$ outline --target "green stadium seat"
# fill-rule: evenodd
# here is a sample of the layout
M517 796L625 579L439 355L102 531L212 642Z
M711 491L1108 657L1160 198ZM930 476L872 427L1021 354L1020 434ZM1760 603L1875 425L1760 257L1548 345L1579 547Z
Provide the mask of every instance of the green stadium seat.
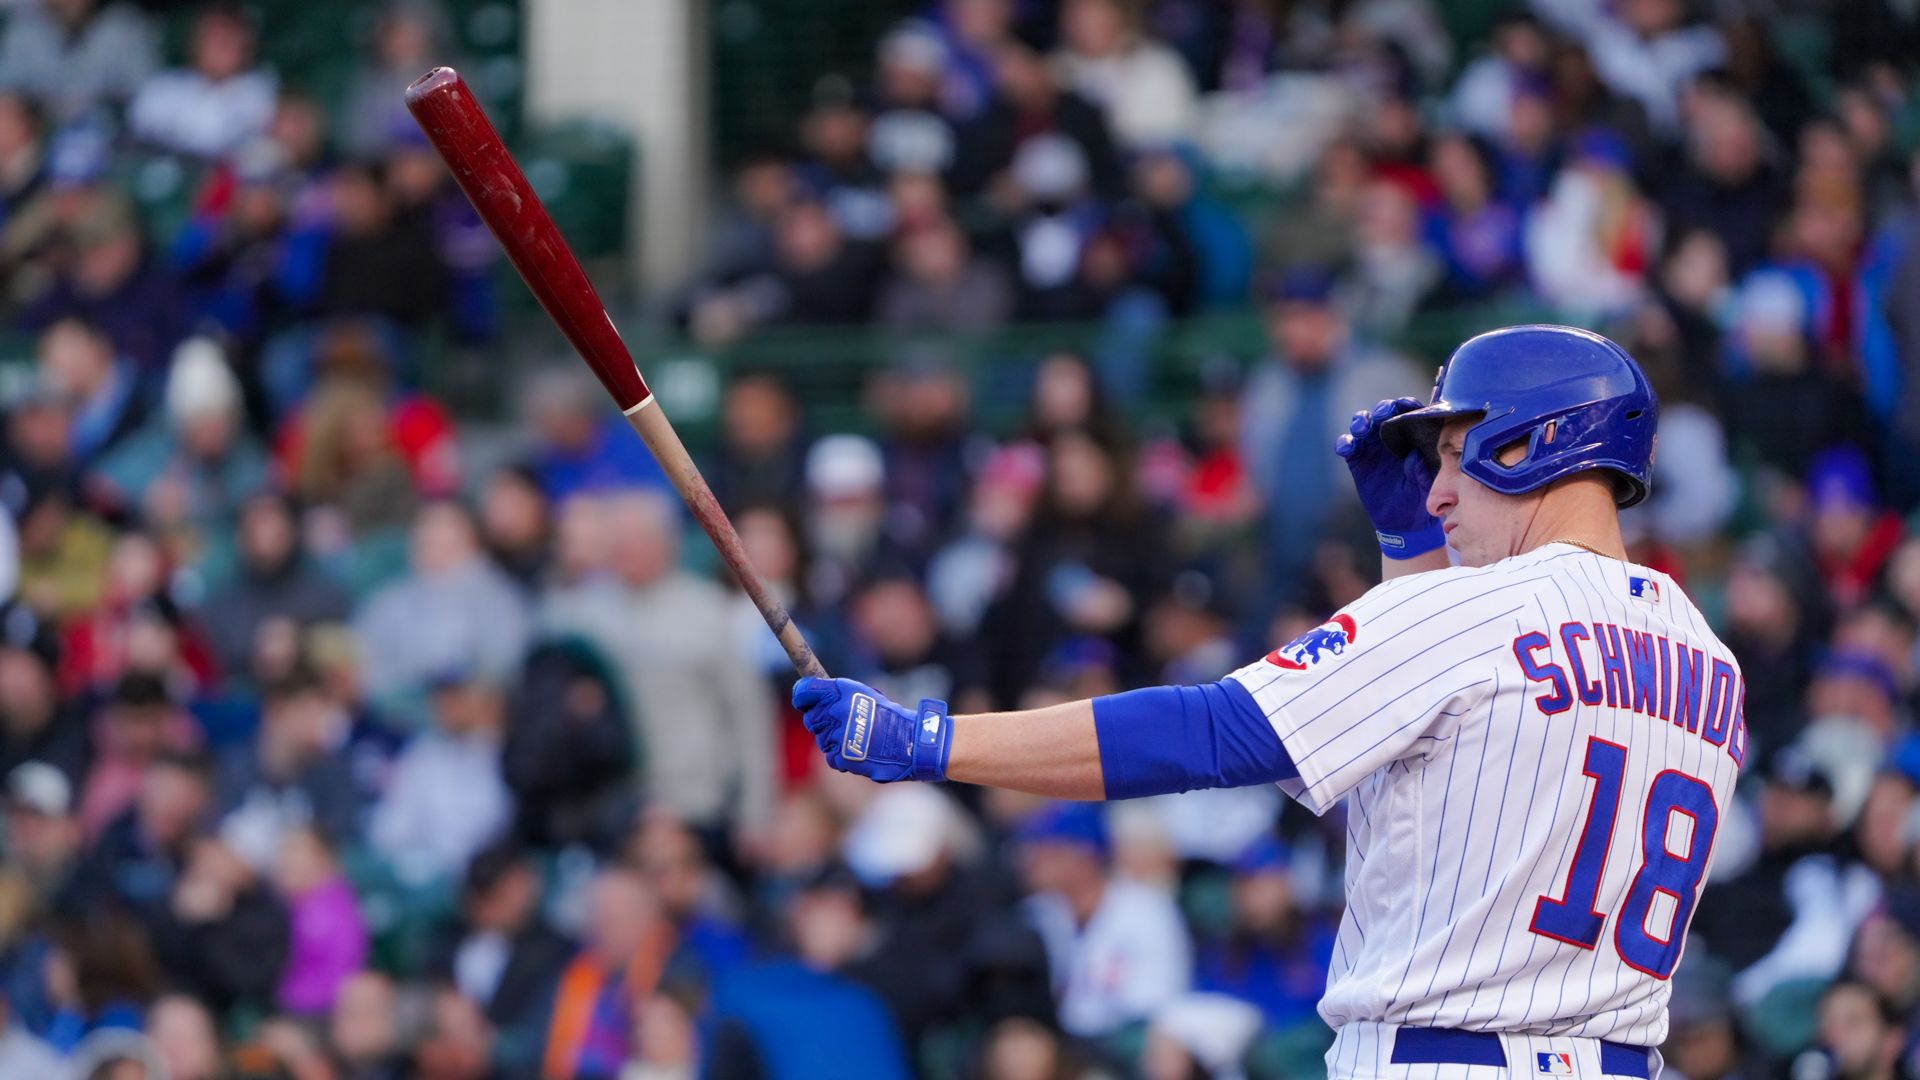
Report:
M530 181L577 255L583 258L618 254L627 247L630 179L635 165L635 146L622 131L608 124L591 121L576 121L528 132L515 150Z
M1263 1032L1249 1052L1246 1061L1247 1074L1254 1080L1319 1080L1326 1075L1324 1055L1333 1042L1332 1031L1316 1019L1285 1027Z
M1197 938L1221 938L1230 932L1233 919L1232 893L1233 879L1230 873L1212 870L1191 875L1182 885L1179 898L1182 911L1190 922Z
M1777 1059L1787 1059L1813 1043L1816 1026L1816 1004L1830 981L1825 979L1804 979L1783 983L1743 1011L1740 1024L1746 1035L1768 1056Z

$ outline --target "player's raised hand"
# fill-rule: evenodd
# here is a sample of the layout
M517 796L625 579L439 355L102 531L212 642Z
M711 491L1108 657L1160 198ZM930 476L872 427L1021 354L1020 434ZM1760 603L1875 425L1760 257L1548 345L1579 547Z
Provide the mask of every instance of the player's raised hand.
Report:
M1423 406L1411 396L1381 401L1371 409L1355 412L1348 433L1339 437L1334 451L1345 461L1354 480L1358 495L1372 522L1383 553L1391 559L1409 559L1441 547L1446 540L1440 523L1425 507L1434 472L1420 453L1396 455L1386 447L1379 432L1382 424L1394 416Z
M899 780L943 780L952 738L952 721L945 702L923 698L917 710L907 710L857 680L805 677L793 684L792 705L803 712L803 721L834 769L863 775L881 783Z

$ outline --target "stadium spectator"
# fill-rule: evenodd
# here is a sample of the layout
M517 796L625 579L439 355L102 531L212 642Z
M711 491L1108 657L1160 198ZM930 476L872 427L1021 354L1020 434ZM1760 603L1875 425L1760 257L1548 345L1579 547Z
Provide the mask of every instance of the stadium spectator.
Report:
M1132 1021L1144 1020L1190 987L1192 959L1190 938L1171 900L1151 888L1111 876L1105 861L1110 847L1099 809L1081 804L1053 804L1037 811L1019 829L1023 878L1031 894L1026 911L1046 943L1059 1004L1061 1025L1068 1033L1085 1037L1106 1036Z
M73 785L66 775L45 762L29 761L13 767L5 775L5 817L8 863L40 907L45 907L66 895L77 874L82 851L80 830L73 816Z
M603 415L602 391L582 372L571 368L538 372L529 382L525 397L528 423L534 436L528 463L547 499L559 505L575 495L641 487L665 488L667 480L643 443L634 437L623 417Z
M1046 483L1032 528L1024 537L1017 556L1019 570L1007 593L986 612L986 677L995 699L1008 706L1039 674L1049 655L1060 646L1085 642L1116 665L1137 666L1142 597L1151 596L1168 575L1166 520L1141 499L1127 457L1078 431L1059 434L1048 444Z
M1025 320L1098 318L1112 298L1111 281L1099 281L1089 271L1094 268L1091 254L1100 239L1107 212L1090 190L1087 159L1077 143L1063 134L1047 133L1022 142L1009 169L1014 213L1009 229L1017 262L1018 314ZM1110 263L1116 251L1110 244L1106 251Z
M1156 1012L1148 1027L1146 1044L1140 1056L1140 1073L1151 1080L1171 1080L1198 1075L1232 1075L1240 1071L1260 1028L1259 1012L1244 1002L1222 995L1190 994L1173 1001Z
M897 555L918 565L938 538L947 534L958 515L962 492L968 480L966 458L969 444L970 394L964 379L952 367L944 350L931 344L906 349L892 367L876 374L870 389L870 406L880 424L888 537Z
M1784 181L1778 169L1766 157L1765 134L1751 108L1743 99L1721 91L1700 91L1687 114L1687 167L1670 181L1660 197L1667 228L1677 236L1696 229L1708 231L1721 241L1732 275L1743 276L1766 257L1771 227L1785 200Z
M1007 172L1023 142L1044 133L1059 133L1075 143L1088 163L1093 183L1103 196L1117 196L1122 189L1123 173L1108 120L1098 105L1058 83L1039 54L1017 39L997 45L991 53L994 96L985 114L961 127L952 187L958 195L984 193L997 203L1007 200Z
M894 271L883 286L878 300L877 319L884 325L900 330L977 332L995 329L1009 318L1012 308L1011 288L1000 267L973 254L966 237L952 221L937 220L904 233L894 244Z
M250 745L234 746L222 761L217 793L221 835L258 873L267 873L300 830L317 831L323 843L343 844L354 836L360 817L358 793L340 743L345 720L340 707L312 674L297 671L265 687L258 730Z
M232 153L230 169L214 172L189 218L172 241L167 255L188 291L195 319L212 321L243 343L255 347L283 318L312 304L318 286L326 233L316 214L294 212L302 207L299 172L289 150L263 135ZM283 103L282 112L296 111Z
M151 1039L172 1080L219 1080L226 1067L213 1017L202 1003L191 996L176 993L162 996L148 1008L144 1029Z
M101 906L124 906L149 923L158 918L167 901L175 879L184 865L191 842L209 818L213 800L211 766L203 758L183 753L158 756L141 774L135 805L114 820L90 849L68 896L74 908L82 911Z
M16 90L0 91L0 229L4 229L4 224L8 216L19 213L42 192L46 183L44 114L28 97Z
M1621 315L1643 299L1643 287L1658 226L1653 206L1633 185L1628 146L1610 132L1589 131L1576 140L1569 156L1569 166L1557 175L1544 202L1534 208L1527 227L1526 246L1535 289L1557 309L1597 316Z
M382 5L370 36L368 55L361 60L339 117L338 133L345 150L362 159L378 156L400 140L413 137L414 125L404 106L405 87L436 65L456 65L451 32L442 9L434 4L405 0Z
M878 793L850 827L844 845L845 862L871 891L871 921L877 957L902 949L926 949L926 962L910 973L868 960L848 971L883 996L908 1043L917 1043L932 1030L967 1012L975 942L994 930L1015 893L1011 879L979 863L979 837L946 795L928 789L910 788Z
M542 880L529 852L510 840L498 841L477 852L466 867L456 919L442 928L429 954L426 970L480 1006L497 1035L496 1053L503 1068L522 1073L538 1061L547 1000L574 952L573 946L547 923L539 909Z
M711 979L747 959L751 947L741 924L737 901L727 880L711 864L698 835L667 811L643 810L624 847L628 862L649 882L677 936L679 951Z
M326 1068L352 1080L395 1080L404 1075L403 1017L399 1013L398 991L392 979L372 969L355 974L340 989L329 1017L326 1030L328 1055L313 1054L316 1068ZM282 1045L289 1041L282 1035Z
M710 1068L725 1075L756 1066L772 1077L801 1077L842 1069L866 1076L889 1078L911 1076L909 1061L899 1034L881 999L860 983L855 966L868 948L867 923L858 884L842 867L831 867L785 900L783 920L792 955L740 969L720 981L714 990L714 1008L720 1027Z
M104 692L129 672L147 672L175 689L196 689L207 684L212 664L191 627L185 626L168 593L166 556L153 536L130 530L116 538L104 570L100 602L91 612L69 619L62 639L58 676L62 689L69 693Z
M1532 6L1550 26L1587 43L1595 70L1611 90L1642 105L1657 132L1673 132L1679 120L1681 93L1693 77L1722 63L1726 57L1726 44L1719 31L1710 25L1688 24L1688 6L1680 0L1635 0L1614 10L1594 0L1534 0Z
M484 559L470 514L458 504L444 501L426 504L414 518L409 541L410 574L370 597L357 611L354 628L365 647L363 677L368 693L376 699L415 692L446 672L469 671L476 677L498 682L508 677L524 650L529 629L528 612L514 584Z
M1732 1078L1753 1078L1766 1075L1765 1060L1741 1027L1727 987L1727 976L1719 963L1710 959L1698 965L1688 965L1687 974L1676 976L1679 980L1669 1018L1669 1036L1661 1051L1676 1070L1686 1068L1689 1076Z
M223 1012L243 1004L257 1009L270 1007L288 959L290 927L287 908L238 852L217 838L203 837L192 842L185 862L173 884L171 895L151 929L155 958L169 982Z
M751 505L771 505L798 512L803 486L803 473L809 439L802 427L798 406L789 387L770 373L742 373L729 382L721 403L721 433L703 469L723 506L735 513Z
M488 479L478 505L478 519L483 542L493 563L526 592L532 591L545 577L551 553L553 525L552 507L532 468L510 467L496 471Z
M638 493L613 497L608 508L614 582L589 583L549 593L541 619L549 629L582 635L628 675L629 724L642 755L646 788L652 797L700 829L723 831L730 826L762 827L771 815L773 795L771 712L764 685L736 673L743 659L729 630L724 593L715 585L678 567L682 526L678 511L657 494Z
M275 996L281 1008L294 1015L309 1016L327 1013L345 980L365 965L368 952L368 933L358 902L325 837L314 828L294 828L284 836L274 858L273 879L277 894L289 911L290 941L287 964Z
M45 1039L60 1052L79 1059L92 1037L113 1038L112 1032L138 1031L144 1006L155 994L162 978L140 929L124 915L97 909L83 914L60 913L49 930L45 949L33 955L42 966L33 995L15 1004L24 1012L40 1012L45 1018Z
M30 94L42 104L59 123L75 120L101 106L123 106L155 75L160 61L157 35L148 19L130 4L113 0L53 0L12 10L0 46L0 82Z
M1443 283L1445 268L1440 258L1422 242L1422 221L1415 193L1406 185L1386 178L1369 183L1362 194L1356 221L1356 242L1353 265L1338 288L1342 304L1356 332L1379 340L1401 333L1417 311L1428 305Z
M991 101L993 90L993 52L1013 39L1017 5L1006 0L943 0L935 27L945 46L948 58L942 73L940 100L942 112L960 121L970 120L984 112Z
M1836 1070L1874 1080L1885 1080L1897 1075L1897 1065L1902 1052L1902 1035L1899 1018L1886 1000L1861 983L1842 981L1831 985L1821 994L1818 1007L1818 1046Z
M659 987L675 951L674 932L647 880L631 870L610 867L597 873L590 888L583 947L562 971L552 1001L541 1066L541 1076L615 1076L632 1051L630 1020L637 1006Z
M332 212L314 304L316 313L326 316L380 316L414 328L440 318L447 310L450 287L448 267L436 245L431 217L418 208L398 205L385 168L378 162L347 162L334 167L328 181Z
M502 690L483 673L455 667L431 677L433 727L412 737L394 762L385 797L373 811L367 833L370 843L387 859L404 884L417 889L454 880L472 856L507 827L512 818L512 797L502 776L501 753L505 724Z
M77 816L89 840L94 840L143 795L151 765L164 759L165 754L192 750L200 735L188 718L179 711L160 676L138 670L124 675L113 684L110 698L93 723L94 754L77 805Z
M164 416L150 421L104 457L91 469L94 496L122 509L137 498L149 522L169 534L185 533L217 550L237 523L240 498L265 486L269 467L265 450L246 428L240 385L219 346L207 338L191 338L174 351L162 399Z
M189 67L160 72L144 82L128 107L129 128L139 138L161 148L196 157L215 158L230 152L267 130L275 106L276 80L268 70L255 68L254 30L238 7L215 4L202 8L196 19L189 48Z
M485 1080L497 1074L493 1062L495 1033L473 1002L450 988L440 987L432 990L420 1032L413 1049L412 1062L415 1074L423 1080Z
M1351 403L1395 397L1417 388L1414 378L1398 359L1369 347L1357 336L1333 301L1334 282L1324 270L1308 268L1288 273L1269 286L1266 316L1271 353L1250 375L1242 395L1240 454L1264 509L1267 523L1268 587L1281 597L1298 588L1314 544L1328 529L1351 489L1338 460L1320 462L1305 448L1326 445L1346 428Z
M1463 135L1446 135L1435 140L1430 149L1430 168L1442 197L1441 205L1427 216L1425 227L1429 242L1444 264L1448 276L1443 295L1448 302L1461 303L1489 299L1518 284L1524 272L1523 234L1521 209L1497 200L1491 153L1479 140Z
M91 753L86 722L75 702L60 694L54 679L60 647L51 625L24 606L14 605L0 619L0 775L10 774L15 767L33 760L57 768L70 785L76 785L86 773Z
M1290 851L1270 835L1254 840L1233 863L1232 918L1228 932L1217 940L1204 943L1198 952L1195 989L1223 994L1257 1005L1267 1026L1279 1031L1312 1020L1334 949L1334 928L1306 909L1289 873Z
M236 525L236 566L228 583L211 597L200 620L222 673L230 683L257 684L256 656L263 626L282 619L301 629L343 620L349 612L349 597L337 582L318 571L304 552L292 506L284 496L258 487L239 509Z
M1063 48L1053 59L1062 83L1103 108L1119 142L1133 148L1176 140L1194 127L1198 100L1193 77L1176 53L1147 34L1125 5L1115 0L1070 0L1062 6L1061 37Z
M801 185L794 161L784 154L762 150L749 156L733 170L728 203L717 209L706 239L706 249L700 273L694 279L699 283L717 283L733 280L771 264L774 250L774 224L783 210L801 195Z
M69 453L74 461L87 464L135 433L145 417L145 406L137 384L138 374L128 361L116 353L115 347L102 328L76 318L53 323L40 337L38 345L39 374L50 392L64 399L72 409L69 427Z
M1547 77L1554 44L1537 17L1526 9L1511 9L1503 13L1491 29L1488 51L1465 64L1456 78L1448 100L1449 120L1475 135L1495 141L1505 133L1517 84L1525 79L1541 79Z
M502 754L502 778L513 796L515 834L542 846L594 841L605 831L610 810L626 797L625 783L633 776L636 755L626 680L601 652L581 638L563 637L536 642L531 648L508 702L507 725Z
M70 320L93 328L130 367L143 399L157 395L174 352L189 331L187 296L149 249L133 211L118 194L106 194L83 205L60 233L66 257L48 287L21 316L30 329L54 328Z

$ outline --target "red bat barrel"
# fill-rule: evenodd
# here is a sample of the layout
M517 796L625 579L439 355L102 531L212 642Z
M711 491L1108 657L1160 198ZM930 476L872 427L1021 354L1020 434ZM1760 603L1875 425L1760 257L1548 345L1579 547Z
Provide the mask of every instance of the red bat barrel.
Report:
M454 178L479 213L537 299L608 390L624 413L631 414L650 400L651 393L588 278L467 85L455 69L439 66L407 87L406 105L448 166Z

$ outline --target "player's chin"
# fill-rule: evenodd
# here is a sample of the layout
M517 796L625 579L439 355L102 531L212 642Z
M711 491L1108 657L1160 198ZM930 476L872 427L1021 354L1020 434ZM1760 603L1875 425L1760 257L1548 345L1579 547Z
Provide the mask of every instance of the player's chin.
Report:
M1495 560L1487 557L1482 545L1475 543L1472 537L1463 535L1464 530L1455 529L1447 537L1446 545L1457 557L1457 564L1464 567L1477 567L1489 564Z

